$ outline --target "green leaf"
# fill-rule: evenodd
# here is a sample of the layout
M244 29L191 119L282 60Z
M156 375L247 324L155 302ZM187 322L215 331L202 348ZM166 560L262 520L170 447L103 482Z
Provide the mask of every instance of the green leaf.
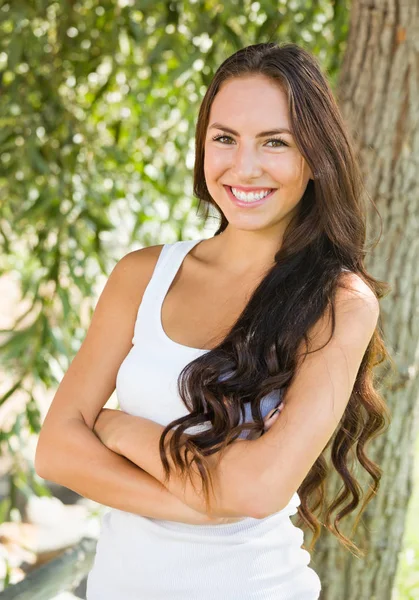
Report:
M0 407L4 403L19 389L20 389L23 381L23 379L20 379L0 398Z
M26 416L28 421L30 433L35 434L39 434L41 427L41 417L39 409L33 397L31 397L25 408L26 410Z

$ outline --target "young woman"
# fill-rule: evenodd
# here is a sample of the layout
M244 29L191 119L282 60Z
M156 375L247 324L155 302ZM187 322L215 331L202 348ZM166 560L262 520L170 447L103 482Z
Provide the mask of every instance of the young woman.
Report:
M217 210L221 221L214 237L149 247L127 254L115 267L98 302L87 337L60 385L41 432L36 459L37 472L113 508L104 516L94 564L88 578L87 600L313 600L319 598L321 584L303 544L303 531L289 520L295 514L314 531L313 547L321 529L313 511L320 506L326 511L325 524L347 548L359 550L329 519L331 511L323 495L328 465L323 452L331 445L332 464L343 480L344 489L335 505L344 517L359 505L359 486L346 460L350 450L374 481L360 512L378 488L381 471L363 452L368 440L384 430L389 411L372 385L372 367L387 355L378 331L379 303L386 286L365 272L365 217L362 180L349 137L328 84L315 58L297 45L268 43L242 48L219 67L203 99L197 123L194 192L200 202ZM115 387L121 410L102 409Z

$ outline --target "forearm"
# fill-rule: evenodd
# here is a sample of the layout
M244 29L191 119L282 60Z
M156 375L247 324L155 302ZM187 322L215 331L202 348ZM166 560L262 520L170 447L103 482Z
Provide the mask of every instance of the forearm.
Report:
M171 473L169 481L165 481L164 471L159 451L159 440L164 427L154 421L140 417L125 415L120 422L115 443L115 451L121 454L145 470L156 479L165 485L170 492L190 507L204 514L206 510L202 489L202 479L196 468L192 473L192 484L189 478L183 481L175 470L171 455L167 452ZM241 492L243 480L246 476L246 466L245 455L249 442L243 440L228 447L218 466L218 456L208 457L214 478L214 492L211 496L211 502L214 516L228 518L244 518L251 515L246 509L247 501ZM169 436L165 440L167 445Z
M36 470L40 476L69 488L83 496L110 507L148 517L188 523L205 523L208 517L195 511L180 500L151 475L132 463L128 459L113 452L103 445L83 421L75 419L67 423L65 431L57 431L53 440L50 433L43 440L41 435L36 454Z

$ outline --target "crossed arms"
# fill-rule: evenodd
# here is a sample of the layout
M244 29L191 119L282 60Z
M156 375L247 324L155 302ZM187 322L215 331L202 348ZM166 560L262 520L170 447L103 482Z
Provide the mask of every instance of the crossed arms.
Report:
M331 331L330 313L326 313L313 327L309 334L311 344L310 350L321 348L307 355L299 365L295 376L284 397L284 407L281 415L265 435L255 440L240 440L229 445L220 461L213 457L211 469L214 477L213 514L217 516L236 517L246 515L262 518L280 510L286 506L327 444L336 429L348 403L361 362L377 324L379 307L376 297L366 284L356 275L349 273L343 276L352 289L339 288L336 295L336 312L335 331L329 342ZM163 483L164 475L158 445L164 427L150 420L103 408L96 421L94 431L111 450L125 457ZM202 513L206 511L198 472L192 473L192 483L188 481L184 484L171 467L171 476L166 486L169 491L192 508Z

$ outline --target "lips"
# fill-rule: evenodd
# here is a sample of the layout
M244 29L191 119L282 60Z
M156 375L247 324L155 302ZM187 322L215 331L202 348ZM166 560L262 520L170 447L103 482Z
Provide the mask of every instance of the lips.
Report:
M243 208L255 208L266 202L275 192L277 188L272 188L269 194L259 200L255 200L247 202L239 199L234 195L232 191L230 186L224 185L228 196L232 201L236 205Z

